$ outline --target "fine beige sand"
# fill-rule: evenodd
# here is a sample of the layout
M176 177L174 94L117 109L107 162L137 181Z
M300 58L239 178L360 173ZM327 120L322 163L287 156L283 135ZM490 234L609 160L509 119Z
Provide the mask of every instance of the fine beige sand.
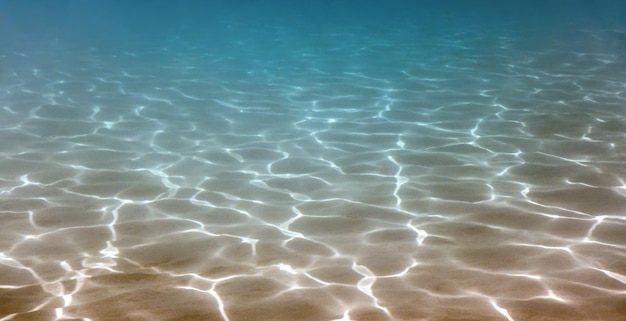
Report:
M207 47L184 47L175 52L140 43L114 52L39 44L24 52L0 49L0 320L63 320L386 321L621 321L626 319L626 131L623 54L597 55L598 48L608 45L586 30L576 36L597 46L574 54L566 42L555 42L547 51L521 51L506 34L493 43L468 35L451 35L434 40L437 46L423 47L389 38L363 39L332 35L317 50L345 54L359 51L372 62L366 68L323 60L307 50L285 55L286 65L242 66L238 63L254 55L239 46L232 61L223 61Z

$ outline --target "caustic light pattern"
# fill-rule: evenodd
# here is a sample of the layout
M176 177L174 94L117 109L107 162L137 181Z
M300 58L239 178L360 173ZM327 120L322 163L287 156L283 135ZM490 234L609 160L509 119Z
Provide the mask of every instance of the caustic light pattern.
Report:
M214 55L211 46L197 47L172 40L171 47L140 44L123 50L75 49L49 45L39 50L2 50L0 89L0 320L422 320L624 320L626 316L626 117L625 56L597 49L576 50L557 42L547 50L518 50L513 36L496 38L490 43L471 33L441 37L430 45L328 34L316 47L303 46L278 60L256 60L244 45L233 44L233 56ZM576 36L595 44L605 35L583 30Z

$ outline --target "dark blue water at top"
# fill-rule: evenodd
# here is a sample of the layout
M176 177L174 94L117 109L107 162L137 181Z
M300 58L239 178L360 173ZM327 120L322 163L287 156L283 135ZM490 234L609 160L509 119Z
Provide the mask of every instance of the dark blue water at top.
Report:
M38 0L28 1L2 0L0 4L0 24L4 39L31 37L40 40L56 38L72 41L85 45L100 45L121 46L141 38L156 42L165 41L175 37L191 41L202 37L205 41L220 42L241 38L254 37L256 31L279 29L292 33L294 38L306 38L311 33L337 33L349 31L369 35L405 27L412 36L421 38L444 33L483 31L486 37L498 34L503 28L515 32L527 32L528 36L540 39L550 35L551 29L561 31L582 26L623 28L626 23L626 5L621 1L568 1L564 0L532 1L464 1L460 0L438 1L369 1L215 1L126 1L106 0L84 1L72 0L46 1ZM266 38L255 39L261 43L272 41L269 32Z
M421 60L419 56L430 57L449 54L436 49L438 40L443 37L472 48L473 53L498 53L503 46L511 50L507 53L513 61L522 59L526 51L547 50L559 43L585 51L594 50L608 54L618 52L625 47L626 5L619 1L455 1L387 1L383 4L377 1L158 1L78 1L74 0L52 1L18 1L0 0L0 34L7 50L39 48L44 52L60 47L75 50L95 49L101 51L153 51L152 59L165 59L173 53L183 54L189 51L202 51L229 61L228 70L267 69L267 66L280 64L286 67L312 67L324 65L331 71L344 65L357 65L356 69L369 68L390 68L380 61L400 65ZM356 58L340 48L349 46L356 50L383 44L389 47L372 56ZM603 39L592 44L579 33L586 29ZM156 61L144 58L145 69ZM167 50L157 55L158 48ZM141 68L139 63L128 68ZM511 56L518 51L519 57ZM298 77L307 77L301 72Z

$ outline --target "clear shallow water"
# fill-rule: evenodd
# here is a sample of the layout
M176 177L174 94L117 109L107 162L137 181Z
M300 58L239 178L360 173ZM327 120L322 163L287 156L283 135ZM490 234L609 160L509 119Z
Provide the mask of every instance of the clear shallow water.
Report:
M231 16L224 14L207 24L221 27L188 31L183 27L149 34L142 28L123 26L97 39L84 38L83 29L69 35L46 28L39 37L27 30L3 35L11 43L0 53L0 218L2 222L0 244L0 318L4 320L581 320L623 320L626 314L626 181L624 29L596 25L588 20L555 28L500 20L461 25L458 11L424 22L408 19L380 25L372 22L359 24L335 12L330 24L299 20L309 16L267 16L251 10Z

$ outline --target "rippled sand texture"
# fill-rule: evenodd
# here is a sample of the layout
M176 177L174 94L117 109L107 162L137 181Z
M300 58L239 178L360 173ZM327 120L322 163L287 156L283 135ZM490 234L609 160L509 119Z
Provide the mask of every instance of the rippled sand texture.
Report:
M307 41L276 29L273 43L235 42L213 47L210 41L139 43L118 49L76 48L52 41L2 50L0 121L0 320L343 320L515 320L626 320L626 65L619 31L573 30L570 39L555 36L534 47L506 31L486 39L482 33L449 34L427 42L407 41L411 28L372 38L347 34L311 34Z

